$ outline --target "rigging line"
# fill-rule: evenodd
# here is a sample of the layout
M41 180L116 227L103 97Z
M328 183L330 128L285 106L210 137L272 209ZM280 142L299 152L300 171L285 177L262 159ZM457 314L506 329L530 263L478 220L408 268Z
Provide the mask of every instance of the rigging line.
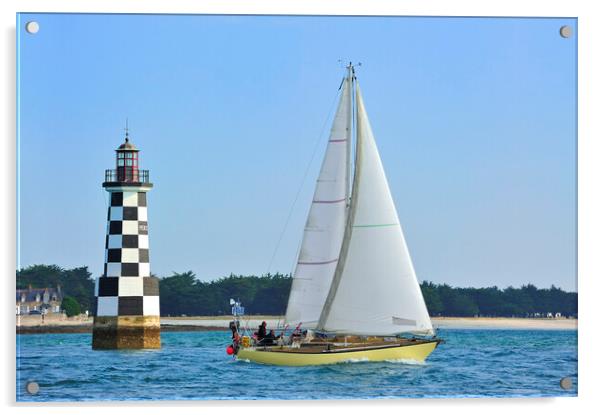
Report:
M338 88L333 99L327 116L323 124L319 135L316 141L309 161L307 165L301 182L289 211L283 228L280 234L268 266L266 274L268 274L272 266L282 240L292 215L292 213L297 202L316 154L327 124L330 119L335 104L339 95L339 91ZM301 242L299 244L298 250L300 250Z

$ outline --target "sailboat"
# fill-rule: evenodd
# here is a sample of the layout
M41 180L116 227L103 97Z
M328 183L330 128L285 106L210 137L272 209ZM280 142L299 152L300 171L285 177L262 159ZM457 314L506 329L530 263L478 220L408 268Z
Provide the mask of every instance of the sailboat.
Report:
M292 335L278 338L269 345L243 335L234 349L237 358L265 364L299 366L329 364L351 361L409 360L423 362L441 341L435 335L413 266L375 141L353 66L350 62L340 88L340 97L305 227L286 312L286 324L297 328ZM352 163L352 138L355 134L355 155Z

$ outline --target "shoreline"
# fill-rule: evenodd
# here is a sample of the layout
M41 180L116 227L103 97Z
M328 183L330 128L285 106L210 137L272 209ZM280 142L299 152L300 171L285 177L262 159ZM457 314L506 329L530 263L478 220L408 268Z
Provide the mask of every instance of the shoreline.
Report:
M437 329L475 329L520 330L577 330L579 320L564 318L557 319L539 318L474 317L431 317L432 325ZM16 334L54 334L77 333L91 333L93 319L76 317L72 318L47 319L43 324L39 316L22 316L17 320ZM166 332L211 331L228 331L228 325L232 318L231 316L201 316L197 317L161 317L161 331ZM284 320L275 316L250 316L241 320L241 327L247 327L254 330L264 319L270 327L275 327Z
M40 334L69 334L92 333L92 324L83 324L81 325L61 325L31 326L27 326L17 327L16 333L17 335ZM228 331L228 329L223 327L213 326L178 325L161 324L161 332L189 332L224 331Z

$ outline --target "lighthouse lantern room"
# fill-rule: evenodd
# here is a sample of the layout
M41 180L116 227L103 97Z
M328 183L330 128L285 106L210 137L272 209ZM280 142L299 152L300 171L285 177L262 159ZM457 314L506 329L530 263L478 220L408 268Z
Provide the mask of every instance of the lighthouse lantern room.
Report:
M116 161L117 181L122 182L139 182L138 156L139 150L134 145L129 142L129 138L127 136L125 141L116 151L117 157Z

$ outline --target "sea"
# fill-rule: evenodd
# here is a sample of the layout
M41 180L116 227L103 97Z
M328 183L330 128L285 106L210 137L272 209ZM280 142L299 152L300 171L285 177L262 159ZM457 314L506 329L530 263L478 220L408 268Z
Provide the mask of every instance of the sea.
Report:
M162 332L162 348L158 350L120 351L92 351L90 334L53 334L17 335L16 399L20 402L91 401L232 400L398 399L403 398L518 397L543 397L578 396L577 357L577 330L528 330L440 329L437 335L445 340L423 364L409 361L375 362L351 362L315 367L291 367L269 366L234 359L225 352L230 340L230 334L224 331L194 332ZM36 382L40 389L34 394L27 393L26 384ZM562 378L569 378L571 385L565 390L560 384Z

